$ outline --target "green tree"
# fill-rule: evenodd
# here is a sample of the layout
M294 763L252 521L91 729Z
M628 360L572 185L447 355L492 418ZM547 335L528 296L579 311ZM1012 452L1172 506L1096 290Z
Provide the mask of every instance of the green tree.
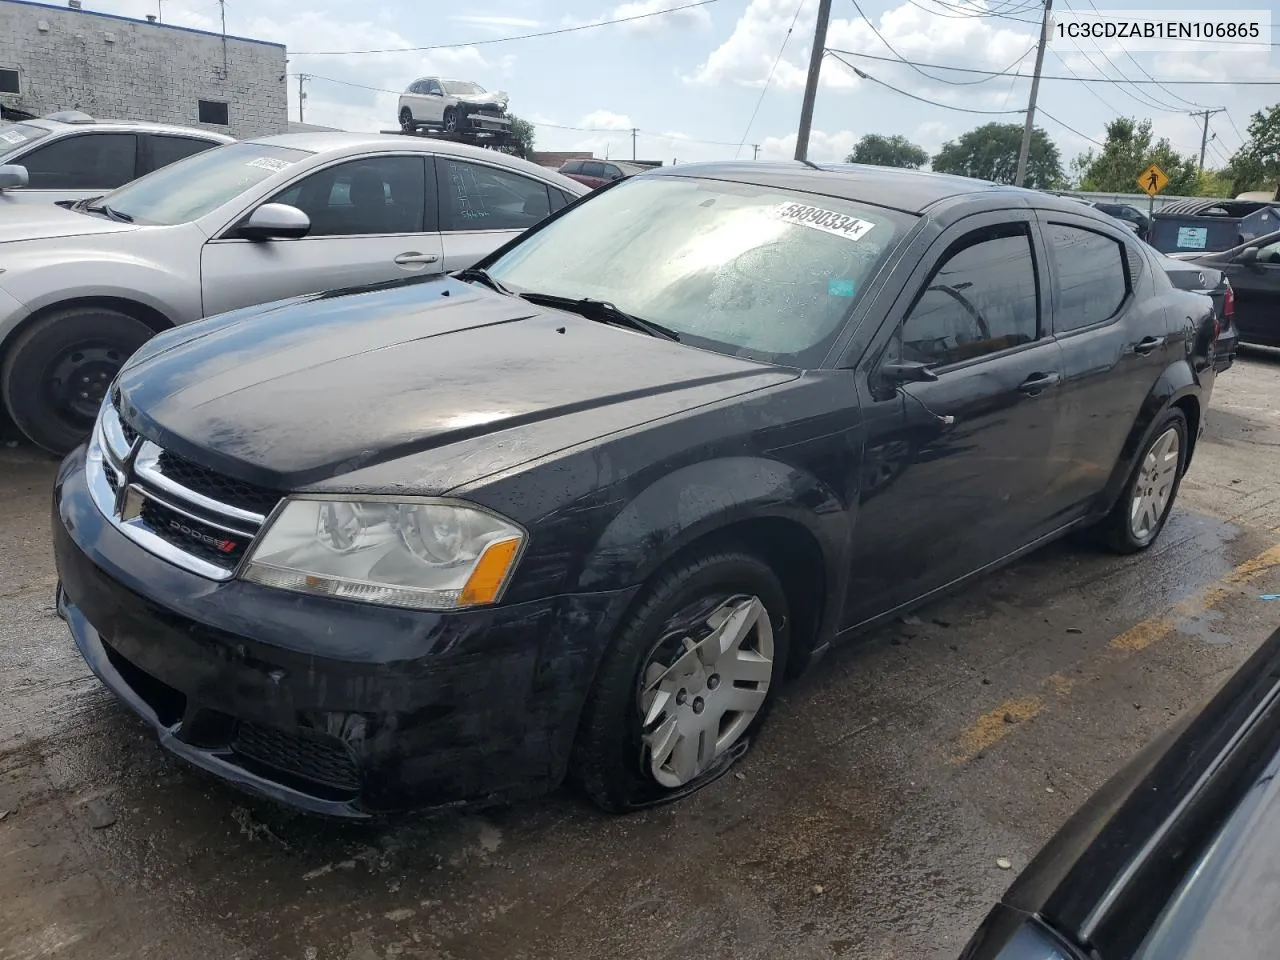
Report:
M1280 103L1253 114L1248 127L1248 139L1232 157L1228 170L1233 183L1232 196L1248 191L1280 189Z
M1217 171L1206 169L1199 173L1197 188L1195 192L1197 196L1223 198L1233 197L1237 194L1233 189L1232 177L1229 170L1223 170Z
M900 135L886 136L875 134L866 134L858 141L853 150L846 158L847 163L859 163L913 169L919 169L929 162L929 156L927 152Z
M1163 193L1176 196L1199 195L1199 171L1196 157L1180 155L1165 137L1153 141L1151 121L1120 117L1108 123L1105 142L1100 152L1090 150L1076 159L1072 165L1079 175L1080 189L1100 192L1133 193L1138 190L1137 177L1152 163L1157 164L1170 179Z
M931 163L934 171L978 178L1011 185L1015 179L1023 129L1022 124L990 122L966 133L954 141L945 142ZM1025 186L1040 189L1054 188L1064 184L1059 150L1041 129L1034 128L1030 144Z
M511 115L511 141L507 148L506 152L527 160L533 160L535 133L533 124L521 118Z

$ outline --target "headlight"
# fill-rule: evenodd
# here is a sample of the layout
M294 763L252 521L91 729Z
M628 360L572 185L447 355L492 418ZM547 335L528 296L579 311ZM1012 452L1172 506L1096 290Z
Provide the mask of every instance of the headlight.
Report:
M455 502L434 500L400 501L382 499L290 498L272 520L249 557L241 578L267 586L397 607L437 610L452 610L497 602L509 579L525 540L524 530L486 511Z

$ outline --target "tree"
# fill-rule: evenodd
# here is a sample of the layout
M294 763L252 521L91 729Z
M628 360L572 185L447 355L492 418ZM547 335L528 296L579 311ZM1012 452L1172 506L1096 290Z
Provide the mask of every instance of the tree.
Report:
M1021 124L990 122L966 133L955 141L947 141L932 161L933 171L972 177L1010 185L1015 181L1023 128ZM1058 149L1041 129L1035 128L1032 133L1024 186L1040 189L1059 187L1064 181Z
M1233 196L1239 193L1257 190L1280 190L1280 103L1253 114L1248 127L1248 139L1232 157L1228 171L1233 183Z
M527 160L533 160L535 136L535 130L531 123L521 118L511 115L511 142L507 149L508 153Z
M1151 121L1120 117L1107 124L1106 139L1100 152L1089 151L1074 160L1073 167L1080 175L1080 189L1090 191L1124 193L1136 193L1138 176L1154 162L1170 177L1163 193L1176 196L1199 195L1200 181L1197 158L1178 154L1166 137L1153 142Z
M858 141L853 150L846 158L846 162L868 164L902 168L919 169L929 162L929 156L925 150L909 141L901 135L887 136L875 134L866 134Z

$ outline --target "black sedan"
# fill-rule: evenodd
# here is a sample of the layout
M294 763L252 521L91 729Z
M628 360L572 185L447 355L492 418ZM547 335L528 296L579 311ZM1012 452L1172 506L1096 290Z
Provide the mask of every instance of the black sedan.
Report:
M1234 291L1235 323L1239 330L1240 339L1246 343L1280 348L1280 232L1275 232L1221 252L1205 254L1177 254L1177 259L1193 263L1207 271L1221 272Z
M1212 300L1218 322L1214 353L1214 367L1219 372L1228 369L1233 363L1242 337L1235 321L1235 291L1226 273L1220 266L1216 267L1185 254L1164 255L1152 249L1173 284L1180 289L1203 294Z
M355 817L397 807L507 798L549 789L569 775L601 806L615 812L674 799L716 779L748 748L782 682L834 642L1082 526L1093 525L1116 551L1140 552L1159 536L1193 455L1213 383L1211 301L1177 289L1129 229L1076 203L972 180L880 168L757 164L679 165L605 186L454 278L319 295L223 315L157 336L125 365L104 404L91 442L65 459L56 481L53 525L62 609L81 652L100 679L148 721L169 750L241 786L318 812Z
M1280 631L1273 634L1201 710L1188 714L1107 783L1067 823L1016 880L962 953L962 960L1270 960L1277 956L1276 931L1280 921L1276 864L1280 851Z

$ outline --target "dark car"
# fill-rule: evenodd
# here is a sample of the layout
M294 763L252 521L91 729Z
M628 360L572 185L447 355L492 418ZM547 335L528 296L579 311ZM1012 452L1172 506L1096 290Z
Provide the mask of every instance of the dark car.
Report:
M595 189L624 178L645 171L646 167L613 161L573 159L564 162L558 171L562 174Z
M1280 232L1274 232L1222 252L1198 256L1180 255L1177 259L1189 261L1207 273L1218 272L1228 279L1234 294L1234 320L1242 342L1271 347L1280 347Z
M1097 791L1021 873L962 953L962 960L1270 960L1277 956L1276 935L1280 920L1276 865L1280 857L1280 630L1272 635L1201 710L1187 715Z
M604 809L622 811L682 796L722 774L745 751L782 682L833 642L1073 530L1093 523L1116 551L1140 552L1159 536L1193 452L1213 383L1211 302L1178 289L1125 226L1064 200L960 178L874 167L749 164L684 165L629 178L567 208L455 277L327 294L230 313L156 336L129 361L108 393L91 443L66 458L56 481L53 529L64 611L80 650L98 676L153 726L168 749L240 785L303 807L338 815L531 794L571 777Z
M1150 219L1133 205L1098 201L1093 204L1095 208L1126 223L1139 237L1145 238L1150 228Z
M1185 254L1164 255L1155 252L1171 281L1177 288L1209 296L1213 303L1218 321L1218 329L1215 340L1214 365L1218 372L1228 369L1234 362L1241 336L1235 321L1235 292L1226 272L1205 262L1200 258Z

